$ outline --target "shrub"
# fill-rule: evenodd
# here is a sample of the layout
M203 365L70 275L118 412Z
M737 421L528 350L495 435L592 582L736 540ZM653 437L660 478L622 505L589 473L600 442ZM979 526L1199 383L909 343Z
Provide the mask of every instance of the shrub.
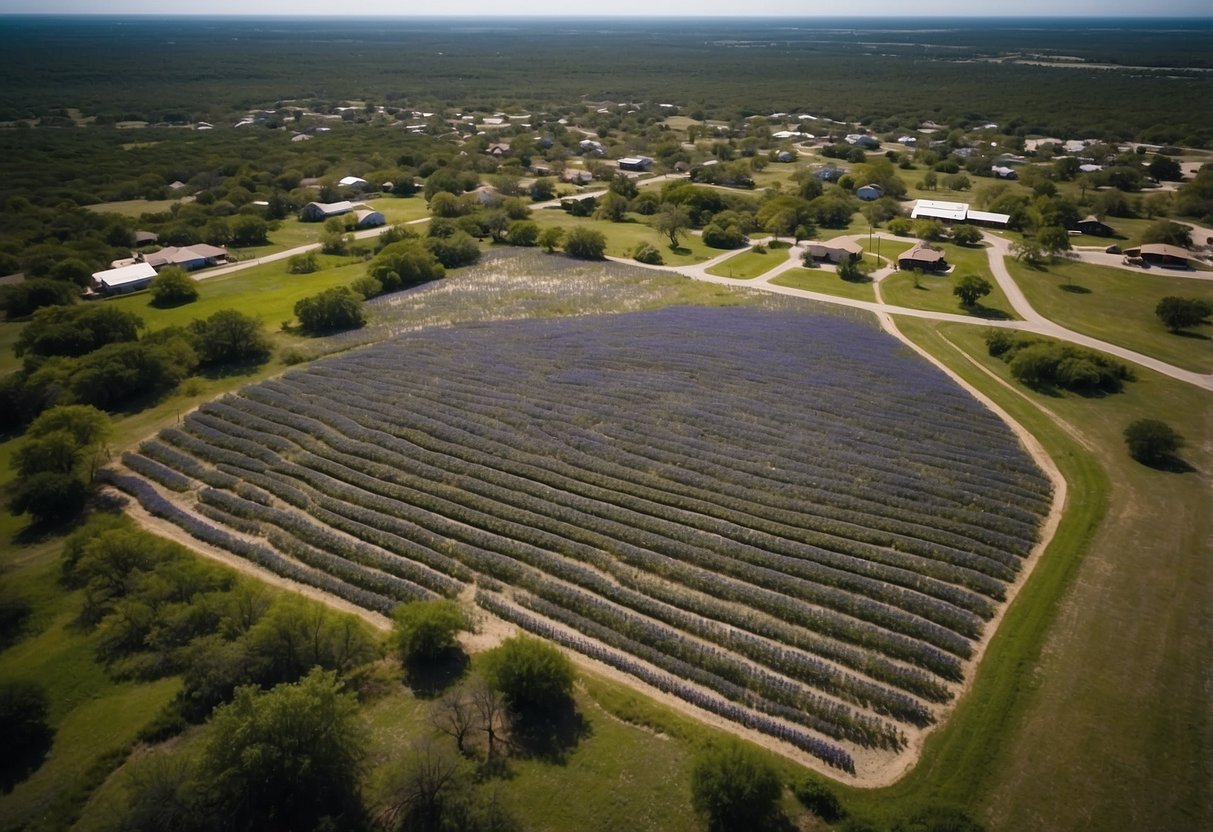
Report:
M1205 323L1213 312L1213 303L1200 299L1168 296L1161 299L1155 310L1155 314L1169 331L1175 332Z
M24 317L43 307L69 305L75 302L79 295L79 289L74 284L45 278L34 278L0 288L0 307L10 319Z
M537 241L539 245L545 249L548 253L552 253L555 249L559 247L564 236L564 229L560 227L549 227L542 231Z
M544 641L533 637L519 635L508 640L484 656L484 670L487 679L504 697L511 707L520 710L541 710L558 705L571 695L574 678L574 672L571 662L559 649Z
M1011 372L1016 379L1029 386L1041 388L1059 387L1085 394L1119 392L1124 382L1133 380L1133 374L1125 364L1091 350L1071 345L1046 341L1009 332L991 330L985 337L989 353L1009 363Z
M506 240L509 245L516 246L530 247L536 245L540 232L538 224L529 220L515 220L510 224L506 236Z
M5 752L0 763L0 784L7 788L23 775L35 768L49 748L52 734L48 721L49 699L42 685L27 681L10 679L0 682L0 736L5 737Z
M402 605L395 610L392 642L403 663L407 664L418 661L435 660L456 645L456 637L459 632L468 628L467 618L457 603L450 600L443 599L431 601L417 601Z
M953 294L959 298L962 305L966 307L973 307L980 298L989 294L992 290L991 284L983 278L975 275L965 275L959 279L953 288Z
M709 746L697 755L691 775L692 804L696 811L707 816L709 830L716 832L731 832L742 829L761 827L775 816L782 789L779 779L772 765L753 748L733 739Z
M1156 419L1143 419L1132 422L1124 431L1124 438L1130 454L1137 461L1147 465L1156 465L1167 462L1184 444L1183 437L1166 423Z
M904 217L898 217L888 222L888 230L897 236L906 236L912 231L912 221Z
M443 267L449 269L473 264L480 259L480 249L475 240L466 231L458 230L444 238L431 237L426 239L424 244Z
M207 365L241 363L259 363L267 360L272 351L272 345L258 320L235 309L218 310L207 318L191 321L190 328L201 363Z
M377 279L369 275L365 275L356 279L350 284L350 288L367 300L376 297L384 292L384 285Z
M312 251L301 254L292 255L287 262L287 272L290 274L309 274L318 271L320 267L316 252Z
M178 267L166 267L151 281L149 288L153 305L161 308L176 306L191 302L198 298L199 292L195 281L182 269Z
M303 331L310 334L319 334L362 327L366 321L365 313L362 307L362 297L347 287L335 287L312 296L302 299L295 304L294 311Z
M564 250L571 257L588 260L604 260L606 245L605 236L599 231L584 227L576 227L569 231L564 244Z
M651 265L662 265L664 261L660 252L654 247L647 243L639 243L633 252L633 259L639 262Z
M811 776L805 776L793 785L792 790L798 800L807 808L827 823L834 823L842 819L846 813L837 797L826 784Z
M709 224L703 229L702 238L704 244L710 247L722 249L733 249L742 247L745 243L745 236L736 224L721 225L714 222Z
M982 232L974 226L968 225L958 225L952 232L952 240L957 244L965 246L973 246L980 242L983 238Z

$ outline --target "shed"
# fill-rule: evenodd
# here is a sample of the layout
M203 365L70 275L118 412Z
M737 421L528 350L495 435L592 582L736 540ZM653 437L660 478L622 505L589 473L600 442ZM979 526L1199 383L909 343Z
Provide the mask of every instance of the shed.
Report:
M964 222L968 213L968 205L964 203L958 203L932 200L918 199L911 213L911 219L930 218L958 222Z
M930 272L945 272L949 267L942 252L920 244L903 253L898 259L898 267L902 270L912 270L917 269Z
M359 191L366 189L369 184L367 180L354 176L345 176L337 182L339 186Z
M380 211L366 209L356 211L355 215L357 219L356 228L361 229L365 229L377 227L385 225L386 221L384 216Z
M92 280L97 291L103 294L112 295L137 291L146 288L157 274L156 270L151 264L144 262L139 262L134 264L117 268L97 272L92 275Z
M159 242L159 235L155 232L140 230L136 230L133 235L134 246L138 247L155 244Z
M883 189L878 184L870 183L857 188L854 195L861 200L868 201L873 201L879 199L883 196Z
M1008 214L969 209L966 214L966 221L974 224L995 227L1005 228L1009 226L1011 216Z
M352 211L354 206L348 200L334 203L309 202L300 212L300 221L309 222L315 222L322 221L330 217L343 215Z
M635 157L625 157L618 160L618 169L623 170L639 171L641 172L649 170L653 163L653 159L643 156L637 156Z

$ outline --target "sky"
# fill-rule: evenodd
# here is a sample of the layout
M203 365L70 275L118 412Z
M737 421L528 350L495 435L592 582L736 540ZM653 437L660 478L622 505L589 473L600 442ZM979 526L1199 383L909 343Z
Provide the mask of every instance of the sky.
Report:
M964 4L951 0L866 0L862 3L841 4L834 0L695 0L610 0L604 3L570 3L566 0L455 0L437 4L391 0L358 0L346 3L325 0L177 0L167 3L162 0L0 0L0 14L101 14L297 16L525 16L773 16L806 17L813 16L894 17L955 16L1176 17L1211 17L1210 0L1066 0L1017 0L1013 3L972 0Z

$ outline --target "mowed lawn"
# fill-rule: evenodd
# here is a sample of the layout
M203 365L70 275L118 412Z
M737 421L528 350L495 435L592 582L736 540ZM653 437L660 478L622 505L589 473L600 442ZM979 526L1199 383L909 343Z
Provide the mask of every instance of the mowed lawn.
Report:
M1165 296L1198 298L1213 304L1213 280L1177 276L1163 269L1129 271L1112 267L1066 261L1049 264L1041 271L1008 259L1008 268L1032 306L1052 320L1074 330L1191 370L1207 373L1213 372L1213 326L1201 325L1181 334L1170 333L1155 315L1155 306Z
M882 296L886 303L905 307L994 319L1018 319L1005 295L990 272L985 248L967 248L949 244L937 244L943 249L947 262L954 267L948 274L940 276L923 273L915 287L915 276L908 272L900 271L884 279L880 285ZM960 277L971 274L987 279L992 288L990 294L983 297L973 309L964 308L952 291Z
M698 235L685 234L681 236L678 249L671 250L668 237L659 233L647 224L648 218L634 214L627 215L627 221L618 223L581 217L575 217L562 210L553 208L535 210L530 217L542 228L563 227L566 232L575 227L588 227L602 232L607 241L606 255L614 257L630 258L638 245L645 242L660 251L665 265L687 265L701 262L723 254L721 250L708 247Z
M1006 615L971 689L949 721L928 740L921 765L890 789L848 796L878 812L882 804L926 794L972 807L994 832L1028 829L1159 830L1213 828L1213 722L1209 721L1208 690L1213 659L1213 632L1206 626L1213 609L1213 496L1208 472L1213 469L1213 397L1203 390L1142 370L1121 394L1099 398L1039 395L1012 381L1005 364L987 356L980 328L898 319L900 328L1009 410L1041 440L1070 483L1066 517L1055 541ZM1189 440L1181 456L1191 470L1159 471L1134 462L1124 449L1122 430L1138 418L1163 418ZM972 362L990 370L1002 385Z
M752 249L744 250L737 254L706 270L708 274L739 279L751 279L761 275L782 264L787 262L789 256L788 249L780 247L759 252Z
M788 270L771 279L772 284L864 301L875 301L875 293L872 282L854 282L841 279L835 271L820 268L814 269L799 267Z

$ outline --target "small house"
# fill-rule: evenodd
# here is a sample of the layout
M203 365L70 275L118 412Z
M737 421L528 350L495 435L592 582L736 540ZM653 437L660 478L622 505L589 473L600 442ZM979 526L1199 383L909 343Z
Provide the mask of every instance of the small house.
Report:
M1124 256L1133 259L1139 258L1146 263L1165 267L1186 269L1191 267L1191 254L1188 250L1181 247L1167 244L1144 244L1136 247L1124 249Z
M368 181L362 178L354 176L346 176L339 180L338 185L341 187L356 191L364 191L369 185Z
M898 259L898 268L902 270L918 270L937 273L946 272L949 267L942 252L934 249L924 244L919 244L905 252Z
M117 295L136 291L146 288L155 277L157 273L155 268L151 264L144 262L138 262L130 265L97 272L92 275L93 285L97 292L107 295Z
M300 212L299 219L303 222L320 222L330 217L339 216L353 211L353 204L347 200L333 203L309 202Z
M844 175L845 171L838 166L828 165L815 171L814 175L819 179L826 182L836 182Z
M360 230L382 226L386 224L385 216L381 212L368 209L355 211L356 223L356 228Z
M1114 229L1093 215L1090 215L1076 223L1076 229L1083 234L1097 236L1110 237L1115 233Z
M497 158L501 158L509 155L511 150L511 144L508 142L497 142L488 145L485 152L489 155Z
M144 230L136 230L133 235L134 246L139 247L158 244L159 238L158 233Z
M870 183L857 188L854 195L861 200L868 201L873 201L879 199L883 196L883 189L878 184Z
M1018 180L1018 173L1014 169L1004 165L996 165L991 168L991 171L994 176L998 178L1010 180Z
M190 271L217 265L226 262L228 253L225 248L204 244L197 244L187 247L167 247L153 253L138 256L141 262L157 270L169 266L176 266Z
M618 168L621 170L644 172L649 170L653 163L653 159L645 156L637 156L633 157L625 157L618 160Z
M563 171L562 176L563 181L578 185L583 185L592 181L593 177L592 173L588 170L575 168L568 168Z
M832 240L821 242L810 242L808 248L810 255L817 260L823 260L833 263L839 263L849 260L857 260L863 255L863 249L859 244L851 241L839 240Z

